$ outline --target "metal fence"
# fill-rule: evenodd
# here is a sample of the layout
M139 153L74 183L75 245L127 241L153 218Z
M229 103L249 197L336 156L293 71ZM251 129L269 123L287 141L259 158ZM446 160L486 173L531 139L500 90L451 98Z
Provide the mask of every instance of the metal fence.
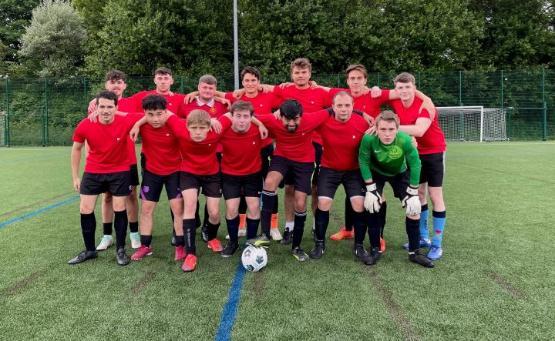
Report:
M467 106L476 105L492 108L498 108L507 113L507 135L510 140L542 140L555 139L555 70L541 69L530 70L484 72L466 71L442 72L420 72L415 74L418 89L429 95L437 106ZM88 103L103 86L103 80L80 77L65 80L47 79L0 79L0 146L33 145L70 145L73 130L78 122L85 116ZM319 84L335 87L345 87L344 74L321 74L313 73L313 77ZM129 77L126 94L153 87L152 77ZM183 93L195 90L198 79L176 76L173 90ZM372 73L368 77L368 84L383 87L391 87L394 74ZM232 77L227 75L219 78L219 88L225 90L232 89ZM279 83L288 80L275 76L268 76L261 81L271 84Z

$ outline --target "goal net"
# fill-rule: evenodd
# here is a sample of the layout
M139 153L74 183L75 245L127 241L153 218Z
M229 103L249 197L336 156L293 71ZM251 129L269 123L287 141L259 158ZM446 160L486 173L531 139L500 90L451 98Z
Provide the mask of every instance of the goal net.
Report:
M439 117L438 119L447 140L458 141L504 141L508 140L507 135L506 110L499 108L485 108L482 106L457 106L455 107L437 107Z

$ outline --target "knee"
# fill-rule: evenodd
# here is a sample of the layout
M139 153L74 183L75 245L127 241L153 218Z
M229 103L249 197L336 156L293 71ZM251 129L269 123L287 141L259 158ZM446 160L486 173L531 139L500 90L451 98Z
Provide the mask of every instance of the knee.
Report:
M353 211L360 213L363 211L363 200L361 199L354 199L356 200L351 200L350 202L353 209Z
M83 204L80 204L80 214L90 214L94 212L94 207L90 205L85 204L81 203Z

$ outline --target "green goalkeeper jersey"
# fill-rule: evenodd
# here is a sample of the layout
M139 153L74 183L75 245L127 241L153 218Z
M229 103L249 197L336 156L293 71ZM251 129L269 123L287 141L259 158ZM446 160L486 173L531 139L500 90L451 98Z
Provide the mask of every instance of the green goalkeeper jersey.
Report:
M385 176L394 176L407 170L407 163L410 174L410 186L419 186L421 165L417 149L412 145L412 139L408 134L399 131L391 144L387 145L383 144L376 135L365 135L362 140L359 149L359 165L363 179L367 182L372 181L372 172L376 172Z

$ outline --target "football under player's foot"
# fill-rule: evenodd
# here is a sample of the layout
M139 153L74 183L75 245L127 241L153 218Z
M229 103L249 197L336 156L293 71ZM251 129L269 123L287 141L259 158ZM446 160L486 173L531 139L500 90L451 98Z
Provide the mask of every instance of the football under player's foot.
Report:
M358 244L354 247L353 251L355 258L359 261L366 265L371 265L375 264L375 260L364 248L362 244Z
M103 235L103 236L100 242L96 248L97 251L103 251L113 245L113 237L110 235Z
M81 263L87 261L87 260L97 258L97 252L95 251L85 251L87 250L80 252L77 256L73 258L68 261L68 264L73 265Z
M213 251L214 252L218 253L222 251L223 249L221 242L216 238L214 238L208 241L207 242L207 247Z
M264 234L263 234L259 236L248 240L246 242L247 245L251 245L257 247L268 247L270 244L270 239Z
M185 259L186 254L184 246L180 245L175 247L175 255L174 259L175 261L179 261Z
M283 237L280 243L284 245L287 245L292 243L293 232L291 231L287 228L285 228L284 232Z
M384 238L382 237L380 237L380 242L379 251L380 253L384 253L386 250L386 242Z
M329 239L337 241L345 239L350 239L354 238L354 230L348 231L345 226L342 226L339 230L339 231L329 237L331 238Z
M193 254L187 254L181 268L184 272L191 272L195 270L197 265L197 256Z
M239 246L238 242L230 242L232 241L228 242L221 253L221 256L225 258L231 257L235 253Z
M429 248L431 245L431 240L429 239L420 239L419 246L421 248ZM409 243L405 243L404 245L403 243L403 248L406 250L410 249L409 248Z
M298 246L292 249L292 254L298 261L303 262L309 259L309 256L305 253L303 249Z
M270 236L272 240L276 241L280 241L283 239L278 227L272 227L270 230Z
M118 265L123 266L127 265L130 263L130 259L128 255L126 253L124 248L119 248L116 253L116 261Z
M409 260L414 263L421 265L428 268L433 268L434 266L433 262L427 257L421 249L417 249L414 253L409 253Z
M316 241L315 244L314 248L310 251L309 256L312 259L321 259L325 251L325 245L323 241Z
M141 245L139 232L132 232L128 235L130 235L131 247L134 249L136 249L140 247Z
M442 257L443 251L442 247L433 246L433 244L430 248L428 253L427 256L430 260L434 261L439 259Z
M148 256L152 255L152 249L150 246L146 246L142 245L132 254L131 259L131 260L135 261L139 261L146 256Z

